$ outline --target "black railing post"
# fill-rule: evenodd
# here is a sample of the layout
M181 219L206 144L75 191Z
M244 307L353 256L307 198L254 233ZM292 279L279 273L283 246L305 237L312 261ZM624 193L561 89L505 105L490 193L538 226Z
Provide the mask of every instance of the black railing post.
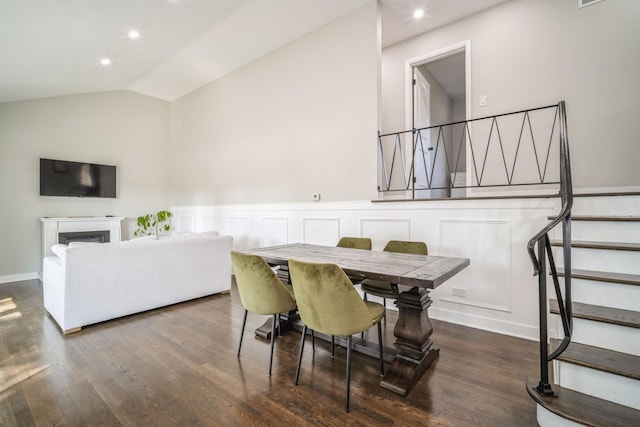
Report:
M540 380L537 389L538 393L547 396L553 396L555 395L549 383L548 356L547 308L546 269L546 256L545 252L547 247L548 234L543 234L537 242L538 248L538 253L539 271L538 275L539 289L539 303L540 353Z

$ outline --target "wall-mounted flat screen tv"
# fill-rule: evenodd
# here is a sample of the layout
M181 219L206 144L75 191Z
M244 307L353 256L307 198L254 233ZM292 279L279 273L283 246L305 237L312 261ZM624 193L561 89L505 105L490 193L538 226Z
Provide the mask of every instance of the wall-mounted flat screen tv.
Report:
M92 197L116 198L116 166L66 161L40 158L40 196Z

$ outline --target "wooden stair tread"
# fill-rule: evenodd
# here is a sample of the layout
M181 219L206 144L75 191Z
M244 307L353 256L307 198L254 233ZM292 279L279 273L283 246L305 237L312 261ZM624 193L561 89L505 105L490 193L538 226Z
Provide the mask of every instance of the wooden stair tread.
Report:
M578 216L571 216L572 221L600 221L623 222L640 222L640 216L604 216L592 215L594 216L588 215L580 215ZM556 219L556 216L548 216L548 220L552 220Z
M640 312L620 309L573 302L572 307L573 317L613 324L618 325L636 328L640 328ZM554 314L559 314L558 300L550 299L550 312Z
M571 342L568 347L557 359L566 362L630 378L640 380L640 356L615 351L603 348L572 342ZM551 339L551 348L554 349L558 347L562 341L558 339Z
M588 270L572 269L572 278L590 280L608 282L640 286L640 275L621 273L607 272ZM558 275L562 277L565 276L564 269L559 267L557 269Z
M635 409L564 388L558 385L551 386L558 398L541 396L535 389L538 381L526 378L527 391L534 401L546 409L571 421L588 426L595 427L603 426L616 427L626 427L637 424L640 417L640 411Z
M616 242L588 241L571 241L571 247L578 248L596 249L615 250L640 251L640 243ZM553 246L563 246L562 240L551 240L550 243Z

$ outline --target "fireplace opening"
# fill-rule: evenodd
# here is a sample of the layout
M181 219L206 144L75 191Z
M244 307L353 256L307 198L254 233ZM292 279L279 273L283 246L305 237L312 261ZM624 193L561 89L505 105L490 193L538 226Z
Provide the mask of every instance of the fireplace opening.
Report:
M103 231L93 231L71 232L63 232L59 233L58 238L58 243L67 245L71 242L83 242L102 243L106 243L110 241L110 231L107 230Z

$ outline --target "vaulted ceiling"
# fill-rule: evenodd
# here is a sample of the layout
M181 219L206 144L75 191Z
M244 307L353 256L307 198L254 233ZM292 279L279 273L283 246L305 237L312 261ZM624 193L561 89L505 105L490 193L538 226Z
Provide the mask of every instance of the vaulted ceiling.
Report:
M2 0L0 4L0 94L0 102L39 98L80 93L127 89L171 101L202 86L328 22L365 4L369 0L17 0ZM381 0L383 46L390 45L493 6L506 0ZM418 21L411 15L416 8L424 9L425 15ZM136 40L127 36L131 29L140 32ZM111 64L107 66L99 64L102 58L110 58Z

